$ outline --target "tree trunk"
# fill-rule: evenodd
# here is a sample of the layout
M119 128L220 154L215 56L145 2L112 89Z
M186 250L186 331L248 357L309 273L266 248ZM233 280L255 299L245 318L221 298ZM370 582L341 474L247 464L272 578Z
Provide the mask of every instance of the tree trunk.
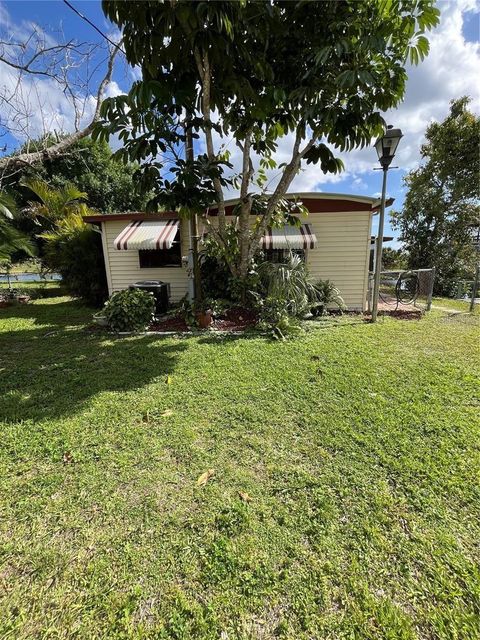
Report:
M202 299L201 280L200 268L198 250L198 216L196 212L192 212L189 222L190 238L190 243L192 254L194 289L194 301L195 307L199 305ZM188 118L185 126L186 140L185 152L187 161L194 162L194 154L192 133L189 124L189 120Z
M278 184L268 203L266 211L257 229L250 240L249 254L248 259L252 259L259 249L261 239L270 225L275 210L280 200L285 197L289 187L299 168L302 158L315 143L314 137L308 142L304 149L300 151L300 145L302 138L303 129L299 126L297 130L296 137L292 153L292 159L286 167Z
M239 246L240 254L238 270L241 279L246 281L250 260L249 252L250 246L250 216L252 204L251 196L248 195L248 189L253 171L253 166L250 158L251 144L251 131L248 131L242 146L239 142L243 154L242 171L242 179L240 191L241 206L239 220Z

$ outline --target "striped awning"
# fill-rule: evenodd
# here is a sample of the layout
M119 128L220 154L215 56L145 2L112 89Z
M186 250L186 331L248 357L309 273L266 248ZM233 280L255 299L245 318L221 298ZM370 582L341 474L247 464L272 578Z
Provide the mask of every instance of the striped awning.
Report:
M175 219L166 219L164 220L144 220L131 222L114 240L114 248L118 250L137 250L170 249L179 227L179 220Z
M289 226L278 228L269 228L262 239L262 248L266 250L271 249L311 249L315 247L317 240L310 224L304 224L299 227Z

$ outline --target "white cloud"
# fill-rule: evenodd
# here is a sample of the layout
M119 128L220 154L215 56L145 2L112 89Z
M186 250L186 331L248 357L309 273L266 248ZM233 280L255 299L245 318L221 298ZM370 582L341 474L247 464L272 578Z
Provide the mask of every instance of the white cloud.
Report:
M399 107L384 114L386 121L402 129L404 136L399 146L396 161L400 168L408 170L417 165L420 159L420 147L424 140L425 130L430 123L443 120L448 113L450 101L468 94L472 99L470 108L476 112L480 113L480 84L478 80L478 71L480 67L480 43L467 42L462 34L463 20L463 12L470 10L480 10L479 3L474 0L454 0L440 3L441 19L439 27L429 34L430 54L418 67L409 66L405 98ZM377 165L377 157L373 148L350 152L342 156L345 162L347 174L368 172Z
M94 79L89 78L90 69L98 64L101 74L106 65L101 66L101 61L106 53L99 48L95 53L97 57L90 59L90 67L86 65L79 66L82 55L71 57L69 74L71 93L65 90L65 85L50 77L21 73L7 64L0 62L0 129L7 132L20 144L49 132L70 132L75 128L76 116L79 120L78 124L81 128L90 121L96 106L97 75ZM52 33L47 33L37 24L27 20L16 23L12 22L6 6L0 2L0 35L2 53L13 58L19 50L6 43L29 42L29 48L24 53L27 59L37 51L36 46L50 47L66 40L63 36L57 41ZM123 93L117 82L113 81L106 86L105 96L110 97Z

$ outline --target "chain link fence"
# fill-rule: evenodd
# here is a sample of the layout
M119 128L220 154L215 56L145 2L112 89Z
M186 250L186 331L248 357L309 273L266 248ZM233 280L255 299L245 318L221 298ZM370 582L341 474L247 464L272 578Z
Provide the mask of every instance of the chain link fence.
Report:
M431 307L435 274L435 268L429 269L403 270L391 270L381 272L380 277L379 305L383 311L388 311L407 310L415 308L428 311ZM374 274L370 272L369 277L368 300L368 310L371 310L372 302Z

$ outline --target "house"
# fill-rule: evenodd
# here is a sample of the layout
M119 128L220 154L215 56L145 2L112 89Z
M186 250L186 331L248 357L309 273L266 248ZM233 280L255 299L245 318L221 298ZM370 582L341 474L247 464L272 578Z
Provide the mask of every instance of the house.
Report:
M379 198L353 195L328 193L291 193L287 197L300 199L309 211L300 228L290 227L269 230L262 242L267 258L278 261L284 252L291 249L303 255L313 278L332 280L340 291L348 308L354 310L366 309L371 236L372 218L378 211L380 204ZM151 214L137 213L106 214L92 215L85 218L86 222L96 225L101 232L109 293L123 289L139 280L159 280L170 283L172 301L177 302L189 291L189 271L187 267L189 248L189 222L181 219L174 213ZM226 215L230 217L238 200L226 201Z

